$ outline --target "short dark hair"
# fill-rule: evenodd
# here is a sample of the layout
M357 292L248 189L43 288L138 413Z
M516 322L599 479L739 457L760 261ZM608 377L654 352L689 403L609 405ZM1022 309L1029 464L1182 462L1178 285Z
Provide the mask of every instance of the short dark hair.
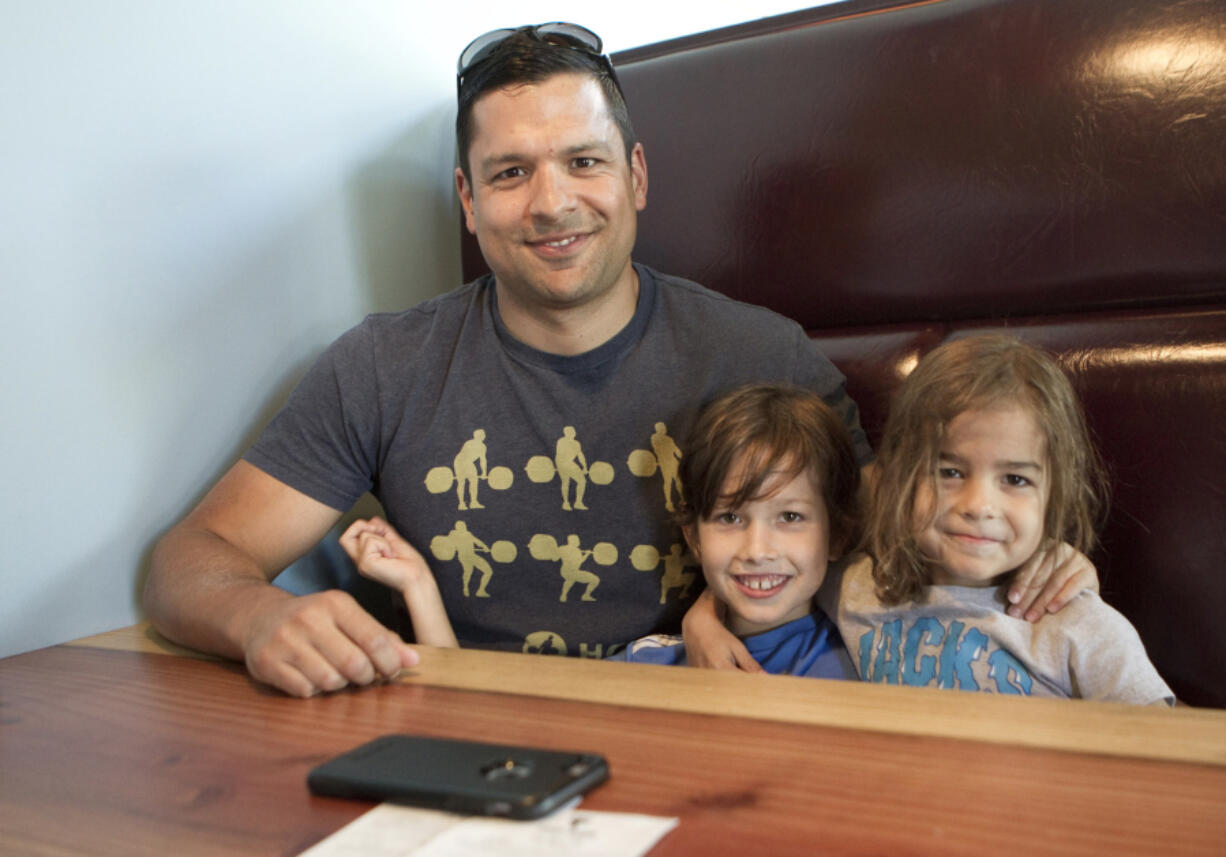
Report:
M531 28L524 28L509 36L494 48L486 58L466 72L459 84L456 135L459 165L467 181L472 182L469 155L473 132L472 114L475 103L487 93L519 84L539 83L558 74L575 73L590 75L600 85L611 117L620 132L628 161L637 142L625 100L618 83L600 56L542 40L531 33Z
M687 529L727 505L736 508L760 497L770 475L779 471L791 478L810 470L816 475L829 518L831 551L843 554L856 545L860 517L858 502L860 475L849 431L837 414L813 391L784 384L759 383L746 385L725 393L704 407L691 430L679 468L685 499L676 517L679 524ZM728 490L727 481L736 468L741 482Z

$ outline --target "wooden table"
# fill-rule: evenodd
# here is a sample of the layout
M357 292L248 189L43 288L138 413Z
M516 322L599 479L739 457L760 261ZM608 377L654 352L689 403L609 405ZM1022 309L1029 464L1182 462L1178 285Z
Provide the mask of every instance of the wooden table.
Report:
M484 652L423 649L422 666L390 684L301 701L252 683L239 665L186 656L142 626L0 660L0 853L50 855L295 855L362 814L371 804L310 796L304 778L314 764L382 733L406 732L597 751L609 757L613 778L586 798L584 808L678 816L681 824L652 850L652 857L679 855L1024 854L1221 854L1226 847L1226 712L1188 709L1169 711L1077 702L1062 702Z

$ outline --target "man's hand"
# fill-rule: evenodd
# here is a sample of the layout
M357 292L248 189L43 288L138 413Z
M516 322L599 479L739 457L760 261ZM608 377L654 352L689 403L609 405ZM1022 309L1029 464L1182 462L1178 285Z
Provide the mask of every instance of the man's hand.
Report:
M419 659L416 652L362 609L349 594L336 590L288 598L271 608L265 607L253 616L244 649L247 668L255 679L275 686L291 695L305 698L319 693L338 690L348 685L367 685L379 678L391 678L402 669L415 666Z
M385 585L402 591L410 587L418 585L433 576L423 557L382 518L375 517L367 520L358 520L351 524L340 538L339 543L363 575Z
M182 645L245 662L252 676L295 696L305 697L353 684L366 684L418 663L418 654L361 608L351 596L336 590L297 598L270 583L277 573L313 546L334 526L341 513L289 487L244 461L237 462L182 522L160 539L154 551L144 593L146 611L160 633Z
M1008 592L1009 607L1007 613L1034 623L1048 613L1058 612L1075 596L1086 590L1098 592L1099 584L1096 569L1087 557L1068 544L1063 542L1051 550L1038 552L1018 570Z
M686 649L687 664L696 667L718 669L734 669L749 672L763 672L762 668L752 657L742 642L725 627L718 614L718 605L710 591L705 590L687 612L681 625Z

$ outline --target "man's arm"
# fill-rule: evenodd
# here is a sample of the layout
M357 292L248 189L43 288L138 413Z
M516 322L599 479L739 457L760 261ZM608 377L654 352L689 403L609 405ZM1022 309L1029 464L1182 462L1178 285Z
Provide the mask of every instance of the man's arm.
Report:
M1008 590L1007 596L1010 603L1007 614L1035 623L1045 615L1058 612L1073 598L1085 590L1099 592L1099 582L1095 566L1086 556L1067 543L1063 542L1051 550L1038 552L1018 570Z
M269 583L281 570L312 547L335 525L341 513L287 486L245 461L238 461L183 521L170 530L155 546L143 603L156 629L170 639L191 647L245 662L253 677L301 698L353 684L366 684L417 663L416 653L362 609L350 595L335 590L297 597Z
M744 644L727 629L719 615L720 607L709 589L702 592L683 618L682 623L682 632L685 645L687 665L702 668L737 670L749 672L763 672L762 668L750 654Z

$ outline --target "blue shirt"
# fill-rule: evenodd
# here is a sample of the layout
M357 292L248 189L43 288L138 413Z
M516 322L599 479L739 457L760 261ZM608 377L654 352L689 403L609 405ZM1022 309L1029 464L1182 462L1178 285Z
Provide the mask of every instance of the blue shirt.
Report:
M743 642L751 655L767 673L821 678L858 680L858 675L836 627L824 613L816 611L810 614L763 633L744 638ZM675 665L686 665L686 653L683 639L678 635L652 635L635 640L622 651L608 658L630 662Z

